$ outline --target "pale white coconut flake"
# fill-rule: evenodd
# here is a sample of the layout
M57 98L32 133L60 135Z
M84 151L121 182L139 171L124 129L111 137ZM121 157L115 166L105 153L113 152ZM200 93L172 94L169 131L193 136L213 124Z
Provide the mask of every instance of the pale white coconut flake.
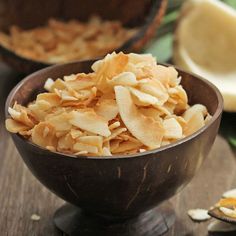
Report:
M50 78L48 78L45 83L44 86L44 88L48 91L50 91L52 86L54 83L54 81Z
M219 209L222 213L223 212L224 215L234 218L236 218L236 210L234 210L224 207L219 207Z
M221 221L217 220L215 220L209 224L207 230L208 228L208 232L212 233L223 232L227 232L236 231L236 225L235 225Z
M224 194L223 192L223 197L226 198L236 198L236 189L232 189L228 191L227 190Z
M31 216L31 220L35 221L39 221L41 217L40 216L36 214L32 214Z
M212 216L208 215L208 211L204 209L192 209L188 211L188 214L191 219L195 221L205 221L211 218L211 217Z

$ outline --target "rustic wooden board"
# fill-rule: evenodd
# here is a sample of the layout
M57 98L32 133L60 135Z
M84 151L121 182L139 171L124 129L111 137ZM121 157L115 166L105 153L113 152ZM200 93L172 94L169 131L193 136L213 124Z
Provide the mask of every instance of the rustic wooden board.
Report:
M4 105L7 94L21 76L16 74L6 67L0 64L0 152L0 214L0 235L17 236L42 236L58 236L63 234L56 229L52 222L52 216L54 212L63 202L41 185L26 167L21 159L4 127ZM193 223L187 215L187 210L193 208L207 208L216 202L223 192L233 187L236 187L236 168L235 159L236 155L232 151L227 143L222 137L218 136L209 156L198 173L187 187L179 194L171 199L176 213L176 222L166 235L171 236L203 236L207 235L207 226L210 222L200 223ZM40 221L33 221L29 218L35 213L41 216Z

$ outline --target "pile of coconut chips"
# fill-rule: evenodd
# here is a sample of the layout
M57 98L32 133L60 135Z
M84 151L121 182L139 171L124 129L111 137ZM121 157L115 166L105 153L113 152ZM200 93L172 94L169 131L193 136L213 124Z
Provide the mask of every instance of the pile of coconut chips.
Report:
M207 121L211 118L205 106L198 104L189 107L186 92L180 84L181 79L174 68L157 65L155 58L151 54L140 55L136 54L112 53L92 65L92 73L85 74L81 73L64 76L63 79L48 79L44 85L47 92L38 94L36 100L32 102L26 107L16 103L8 110L11 117L5 121L8 131L22 135L34 143L46 149L74 155L103 156L109 156L121 154L132 154L161 147L176 141L196 131L205 125Z

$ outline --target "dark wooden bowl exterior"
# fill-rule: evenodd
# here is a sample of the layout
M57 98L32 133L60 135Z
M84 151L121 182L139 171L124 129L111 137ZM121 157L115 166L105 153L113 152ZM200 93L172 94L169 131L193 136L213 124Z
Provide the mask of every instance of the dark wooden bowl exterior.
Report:
M76 19L84 21L88 19L90 16L95 14L100 16L104 19L115 20L120 20L125 25L131 27L140 27L140 29L131 39L126 42L119 48L115 51L133 52L137 52L142 49L155 34L167 6L167 0L115 0L88 0L84 1L68 0L39 0L41 1L23 0L12 1L10 0L0 0L0 30L7 31L11 25L17 25L25 29L33 28L46 23L48 19L52 17L63 20ZM52 65L50 64L36 61L22 57L9 50L2 45L0 45L0 58L15 69L21 72L28 73L33 72L37 70ZM91 60L85 60L88 62Z
M101 215L116 217L129 217L137 215L157 205L177 193L190 181L197 171L206 157L214 141L217 134L220 122L223 104L222 98L217 88L207 81L182 71L178 70L182 78L182 83L188 94L191 103L201 103L205 105L213 116L210 122L196 133L170 145L161 148L136 155L108 157L81 157L75 158L43 149L31 143L18 135L12 135L15 144L24 161L32 172L39 180L45 186L61 198L85 210ZM80 71L89 71L90 64L85 63L72 63L68 64L55 66L44 69L29 76L19 83L11 92L6 103L6 116L8 116L7 112L7 108L12 105L14 101L25 104L32 100L39 91L47 78L56 78L61 77L66 74L76 73Z

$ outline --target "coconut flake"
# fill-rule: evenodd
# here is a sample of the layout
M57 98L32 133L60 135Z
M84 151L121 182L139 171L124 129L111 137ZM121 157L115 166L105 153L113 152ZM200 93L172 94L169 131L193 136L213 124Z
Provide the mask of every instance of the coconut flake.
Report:
M209 224L207 230L208 228L208 232L212 233L223 232L227 232L236 231L236 225L235 225L221 221L217 220L215 220Z
M224 207L219 207L219 209L222 213L223 212L224 215L234 218L236 218L236 210L234 210Z
M208 211L204 209L192 209L188 211L188 214L191 219L195 221L205 221L211 218L211 217L212 216L208 215Z
M41 217L40 216L36 214L32 214L31 216L31 220L35 221L39 221Z
M224 192L222 196L225 198L236 198L236 189L232 189L228 191L226 191L225 194Z

